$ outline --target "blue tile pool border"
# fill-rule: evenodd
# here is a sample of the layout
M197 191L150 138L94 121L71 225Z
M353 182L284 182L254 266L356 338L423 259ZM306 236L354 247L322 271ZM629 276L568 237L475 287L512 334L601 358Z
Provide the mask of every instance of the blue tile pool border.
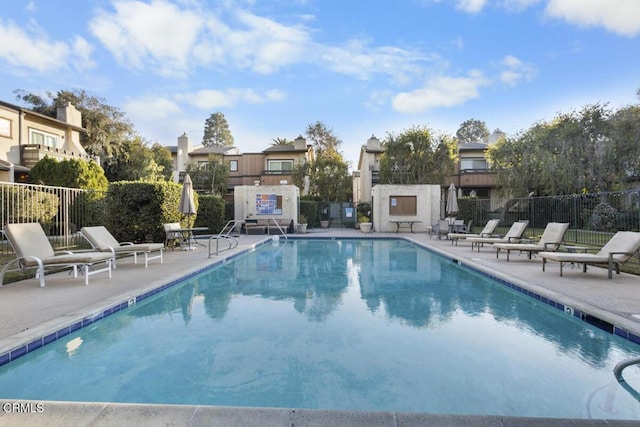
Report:
M181 283L185 280L217 267L245 254L254 250L258 247L271 241L267 241L258 243L229 256L215 261L208 265L199 269L193 271L179 278L133 297L115 304L99 312L83 318L73 323L58 330L45 335L0 355L0 366L5 365L25 355L72 333L131 306Z
M107 317L168 289L190 278L217 267L254 250L261 246L271 243L273 239L267 239L250 247L191 272L179 278L124 301L119 302L100 312L86 317L56 331L52 332L0 355L0 366L10 363L27 354ZM527 296L535 299L600 329L640 345L640 336L582 311L573 308L562 303L538 294L502 278L477 268L470 264L434 250L428 246L403 237L358 237L288 236L289 240L402 240L449 260L453 263L461 266Z

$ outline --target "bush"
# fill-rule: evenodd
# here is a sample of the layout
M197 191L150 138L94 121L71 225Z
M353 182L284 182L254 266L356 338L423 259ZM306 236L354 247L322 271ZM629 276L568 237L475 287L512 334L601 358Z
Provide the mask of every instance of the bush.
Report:
M111 183L106 198L106 206L109 211L104 225L109 229L116 239L120 241L143 242L153 241L158 242L164 241L165 236L163 224L170 222L179 222L184 219L178 211L178 206L181 194L181 185L173 182L137 182L120 181L122 182ZM198 207L198 196L194 195Z
M225 203L222 197L215 195L201 195L199 198L199 203L197 215L194 226L199 227L208 227L210 231L215 234L219 233L227 222L225 219Z
M300 214L306 216L309 227L313 227L319 225L318 219L318 205L316 201L310 200L300 200Z
M586 210L585 214L590 216L590 224L593 229L599 231L608 231L615 230L617 226L617 218L619 214L617 210L607 203L600 203L592 210Z

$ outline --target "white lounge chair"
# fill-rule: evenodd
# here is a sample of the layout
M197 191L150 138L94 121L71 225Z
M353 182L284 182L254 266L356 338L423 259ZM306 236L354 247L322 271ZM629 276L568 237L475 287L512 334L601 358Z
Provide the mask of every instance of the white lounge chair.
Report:
M517 242L521 239L528 224L528 221L519 221L513 223L511 227L506 234L502 237L469 237L464 240L471 242L471 247L473 251L474 246L477 246L478 252L485 243L489 244L500 243L512 243Z
M528 253L528 258L531 259L533 254L545 251L554 252L558 249L570 224L568 223L562 223L552 222L547 224L543 233L539 240L537 242L527 243L494 243L493 246L496 250L496 258L498 258L500 250L506 250L507 254L507 261L509 261L509 255L512 250Z
M75 252L67 251L55 252L44 231L39 223L22 223L20 224L7 224L3 232L18 257L6 264L0 273L0 287L6 273L10 271L21 271L29 269L36 269L36 277L40 282L40 287L45 287L45 269L53 267L69 267L73 269L73 276L77 279L78 267L81 267L85 278L85 285L89 284L89 276L103 272L107 273L111 279L112 257L111 253L93 252ZM106 267L99 269L93 269L94 264L105 263Z
M455 242L456 246L459 239L466 239L472 237L491 237L495 229L499 223L501 219L493 219L488 221L483 228L480 233L448 233L447 238L451 240L452 244Z
M546 252L540 252L539 254L543 262L542 267L544 272L547 259L560 262L560 276L563 276L563 264L567 262L583 264L583 272L587 272L587 264L606 264L608 268L608 278L612 279L612 272L615 266L616 274L620 272L619 265L624 263L631 259L634 254L640 250L640 232L622 231L618 231L596 254L586 253Z
M80 232L95 250L102 252L110 252L113 257L113 268L116 269L116 255L121 254L126 254L133 255L135 264L137 264L137 257L138 253L143 254L145 259L145 268L147 268L149 260L159 259L162 265L163 259L164 243L143 243L135 244L131 242L118 242L112 234L103 226L92 226L90 227L83 227ZM150 256L151 252L158 252L158 255Z

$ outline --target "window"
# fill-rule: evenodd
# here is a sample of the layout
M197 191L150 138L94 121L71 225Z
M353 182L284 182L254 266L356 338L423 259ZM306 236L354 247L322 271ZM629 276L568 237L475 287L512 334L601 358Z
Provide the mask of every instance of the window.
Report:
M293 170L293 160L268 160L268 172L273 173L291 173Z
M415 216L417 213L417 196L390 196L389 201L389 215L410 215Z
M486 171L488 168L486 159L482 158L462 158L460 161L460 170L477 170Z
M58 136L56 135L33 129L29 129L29 140L31 144L34 144L54 148L58 148Z
M238 161L236 160L230 160L229 163L229 169L231 172L235 172L238 171Z

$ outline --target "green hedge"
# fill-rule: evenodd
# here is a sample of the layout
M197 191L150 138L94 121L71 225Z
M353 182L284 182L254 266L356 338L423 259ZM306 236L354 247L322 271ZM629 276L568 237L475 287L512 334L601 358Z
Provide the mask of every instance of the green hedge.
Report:
M319 225L318 214L318 205L316 201L310 200L300 200L300 213L306 216L309 227L315 227Z
M110 184L105 203L109 211L104 224L118 241L145 242L163 242L165 237L163 224L170 222L182 222L186 226L186 220L178 211L178 207L182 186L173 182L136 182L123 181ZM198 197L196 193L195 197L196 207L198 206Z
M215 195L201 195L199 198L199 203L198 212L195 223L195 227L208 227L210 233L215 234L219 233L226 223L225 216L225 203L222 197Z

